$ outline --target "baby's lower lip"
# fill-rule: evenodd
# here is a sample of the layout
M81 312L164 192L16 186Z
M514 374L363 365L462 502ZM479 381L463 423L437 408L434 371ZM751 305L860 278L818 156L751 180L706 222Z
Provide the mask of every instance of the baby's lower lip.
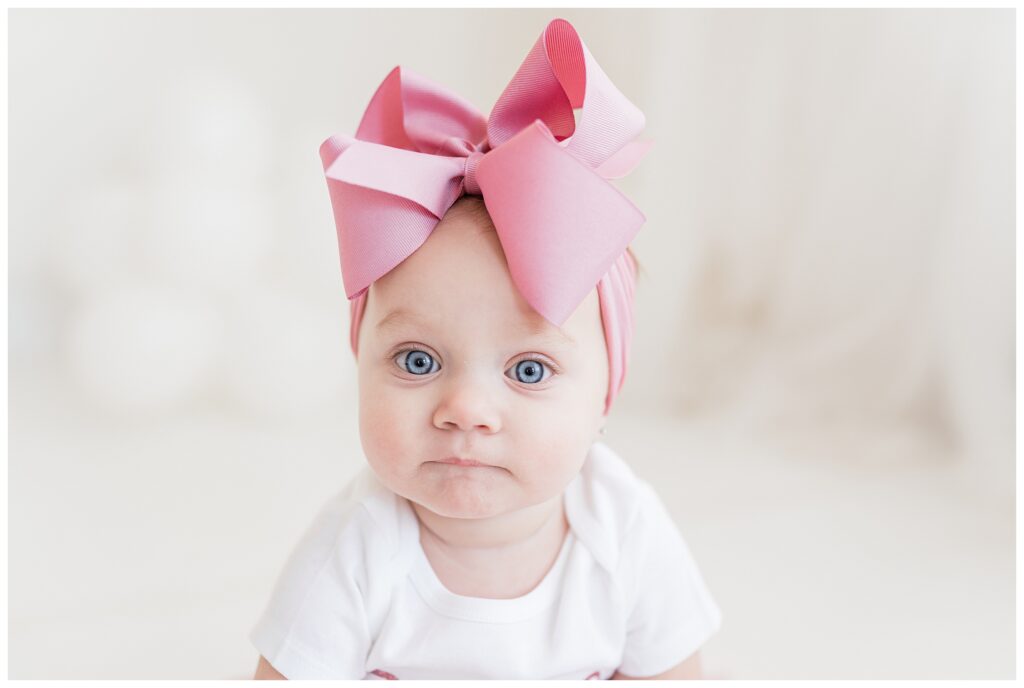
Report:
M487 464L472 460L453 458L448 458L438 461L437 463L469 467L492 467Z

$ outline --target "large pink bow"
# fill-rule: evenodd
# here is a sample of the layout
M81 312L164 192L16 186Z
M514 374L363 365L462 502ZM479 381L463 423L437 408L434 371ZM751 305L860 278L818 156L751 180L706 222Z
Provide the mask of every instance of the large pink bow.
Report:
M354 299L420 247L451 205L463 194L482 195L497 232L513 280L525 300L550 322L559 327L591 291L636 234L647 218L607 180L625 176L646 153L652 142L634 140L644 127L645 116L608 80L568 20L551 20L486 119L460 96L402 67L393 69L378 88L364 114L355 137L335 134L320 146L337 228L343 278L348 299ZM581 108L576 124L574 108Z

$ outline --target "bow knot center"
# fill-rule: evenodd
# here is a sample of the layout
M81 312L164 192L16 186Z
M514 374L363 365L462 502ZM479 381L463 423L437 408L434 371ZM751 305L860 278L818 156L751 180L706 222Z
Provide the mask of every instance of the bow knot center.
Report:
M468 195L481 195L481 191L476 179L476 170L479 163L484 154L479 151L473 151L466 157L464 176L464 192Z

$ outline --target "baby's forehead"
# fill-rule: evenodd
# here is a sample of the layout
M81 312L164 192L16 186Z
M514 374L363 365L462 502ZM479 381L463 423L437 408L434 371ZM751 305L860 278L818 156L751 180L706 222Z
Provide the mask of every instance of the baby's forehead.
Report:
M522 313L531 318L532 311L526 303L518 303L521 298L509 271L505 256L496 232L483 229L472 221L461 219L441 223L420 247L376 282L376 290L384 300L407 301L422 301L428 299L435 304L444 301L464 301L468 297L485 302L492 307L501 306L506 311Z
M551 323L530 306L520 293L510 273L500 241L481 203L477 205L468 204L457 211L455 206L435 228L428 239L405 260L371 286L371 309L375 314L371 326L380 320L394 323L417 320L421 325L456 324L477 321L490 332L512 336L547 336L571 342L584 339L595 332L603 338L597 293L594 289L568 320L559 326Z
M458 296L442 292L425 300L417 299L391 298L375 292L372 285L370 302L376 297L374 326L381 329L392 328L399 325L416 325L433 326L446 320L469 321L490 320L500 322L506 331L524 333L530 335L541 335L562 331L524 303L513 306L508 304L477 308L469 307L460 299L455 308L446 308L447 302L455 300ZM429 307L425 307L424 301L429 301Z
M402 298L380 298L371 285L368 303L375 304L367 311L374 313L366 324L381 336L396 335L451 337L476 336L482 339L508 344L525 340L531 340L568 350L603 338L602 319L596 289L592 292L561 327L551 323L533 309L520 297L512 302L492 295L474 301L471 294L424 291L418 294L424 298L408 298L410 293L405 293Z

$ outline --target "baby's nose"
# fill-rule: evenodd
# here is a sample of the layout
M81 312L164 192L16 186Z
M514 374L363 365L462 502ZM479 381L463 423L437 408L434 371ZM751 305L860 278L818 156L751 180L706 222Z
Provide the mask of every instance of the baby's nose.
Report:
M436 427L444 429L458 429L469 432L474 430L486 433L495 433L501 429L501 416L498 402L495 398L495 391L477 381L472 380L467 377L447 381L440 400L436 407L433 420Z

